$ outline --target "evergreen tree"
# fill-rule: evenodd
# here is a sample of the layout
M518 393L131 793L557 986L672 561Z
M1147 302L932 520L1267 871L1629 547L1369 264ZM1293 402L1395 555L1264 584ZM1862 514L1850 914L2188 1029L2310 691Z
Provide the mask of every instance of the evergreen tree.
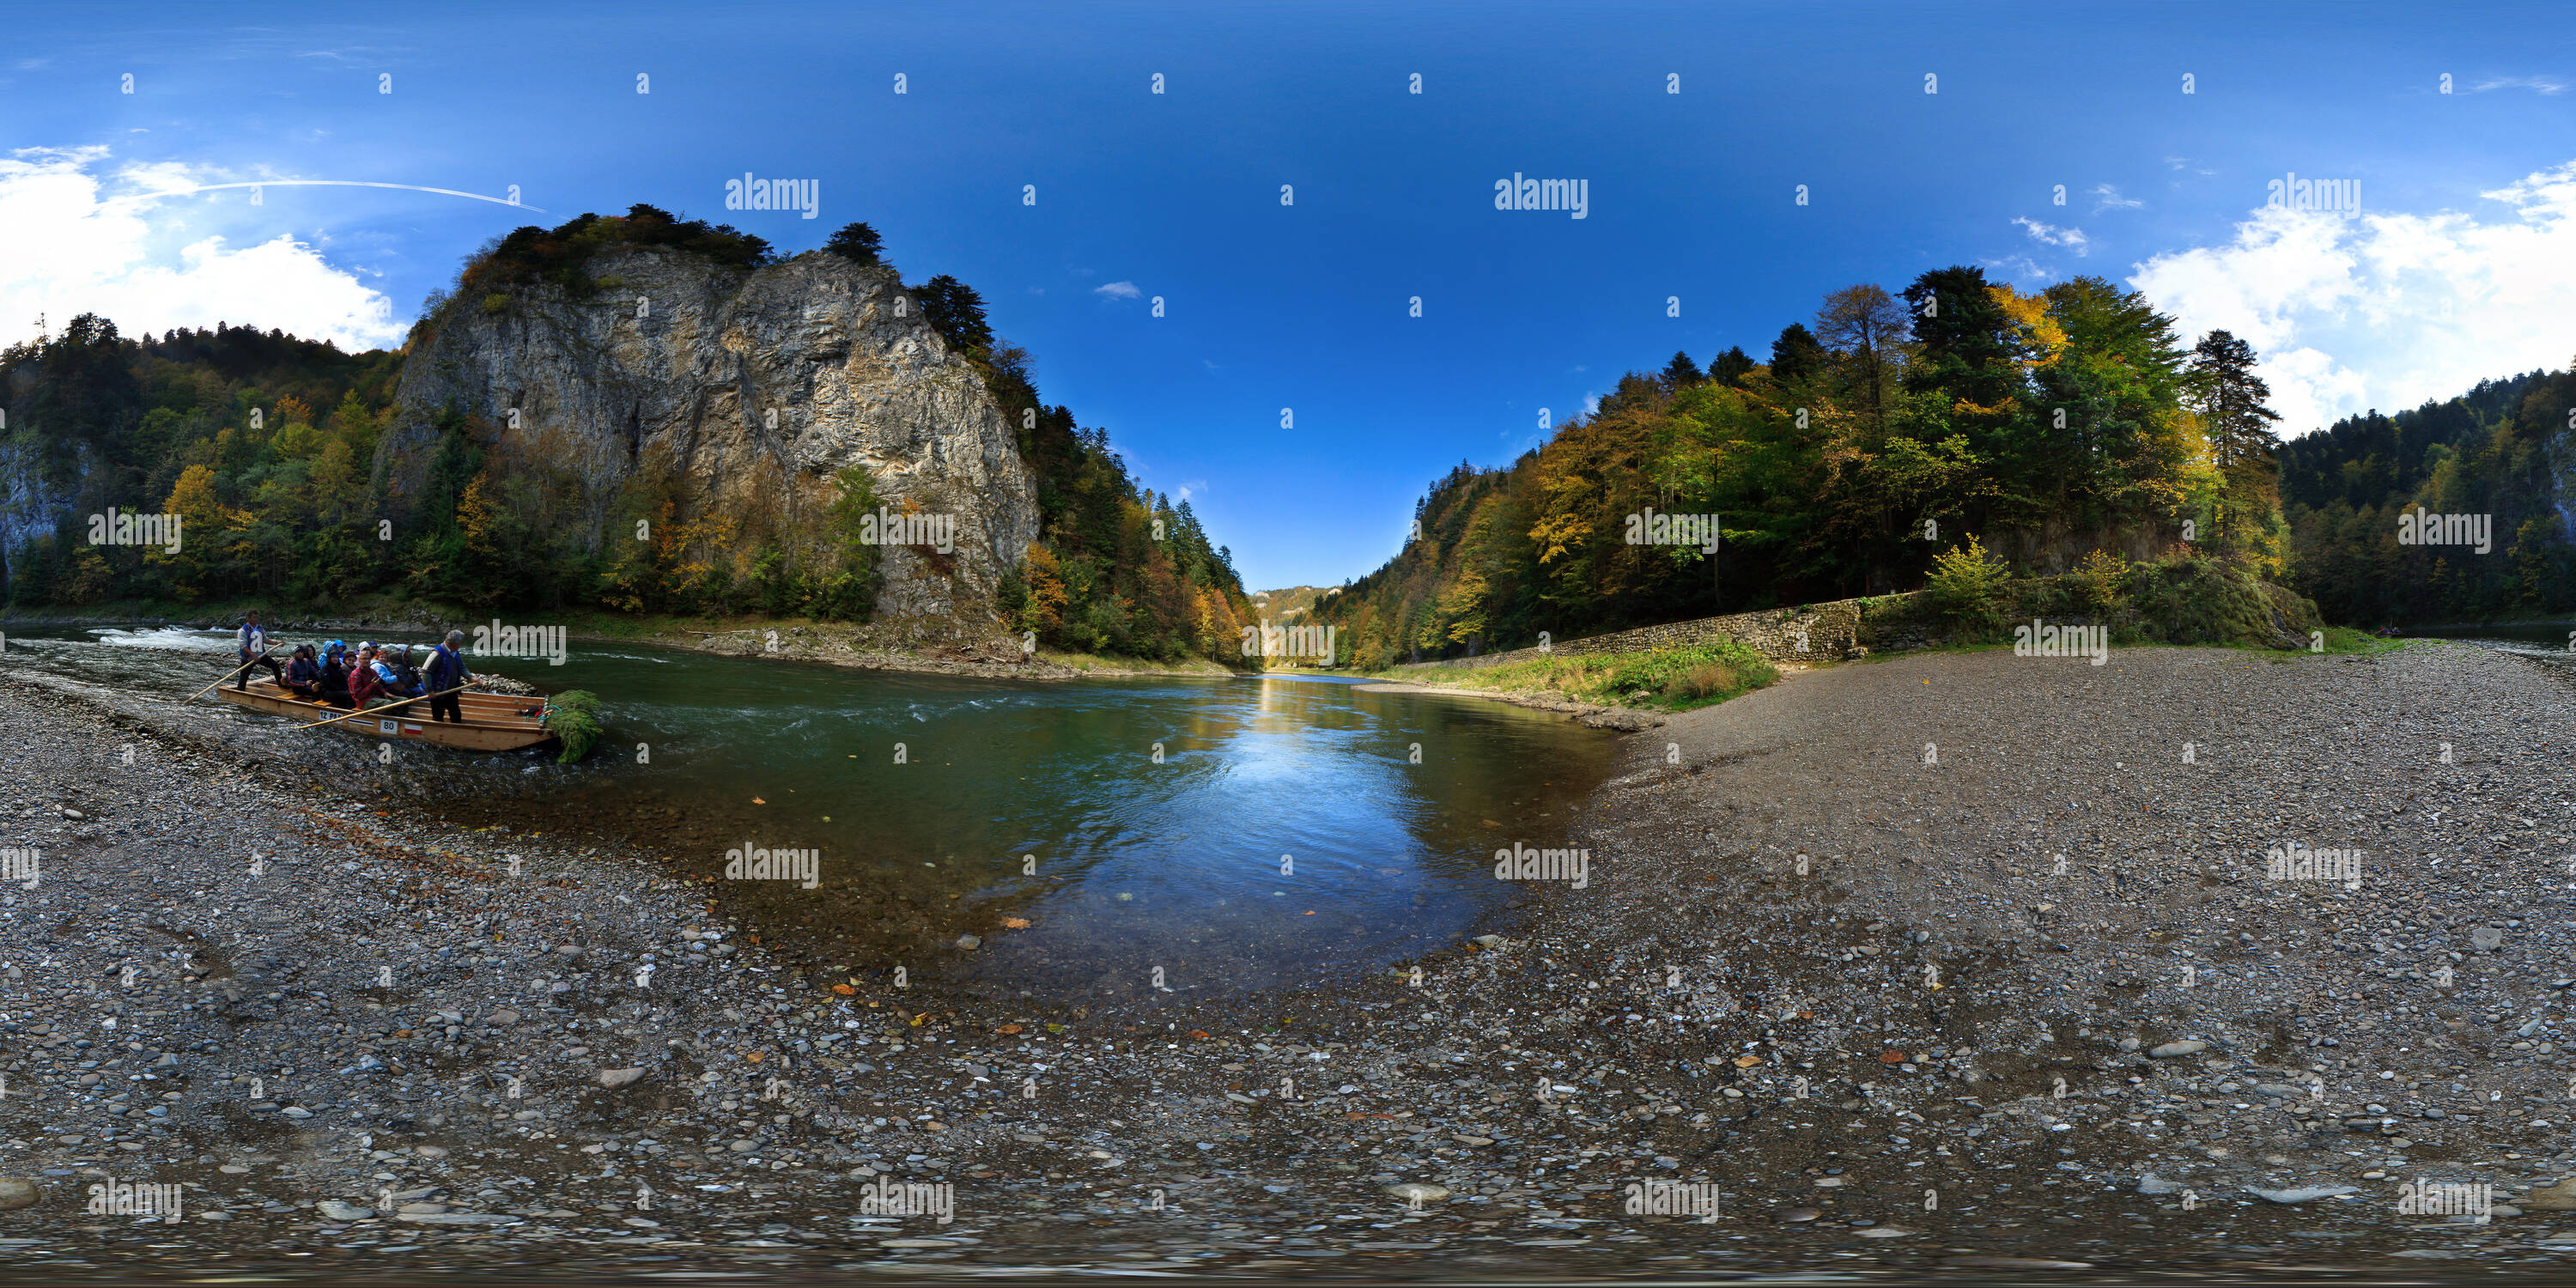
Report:
M1803 324L1793 323L1783 329L1773 344L1770 368L1773 379L1782 385L1795 385L1810 378L1822 370L1827 356L1823 347Z
M939 274L911 291L921 304L927 321L943 338L952 350L965 354L990 348L995 336L986 319L983 298L971 287L949 274Z
M1734 346L1713 358L1708 370L1709 378L1725 386L1738 388L1742 387L1744 377L1757 365L1739 346Z
M1692 359L1685 352L1677 351L1668 363L1661 376L1667 388L1676 391L1701 383L1706 378Z
M879 264L882 244L881 236L866 222L853 222L836 231L822 249L845 257L863 265Z
M2248 510L2267 511L2277 504L2277 459L2282 443L2269 426L2280 418L2267 405L2269 385L2254 372L2256 358L2249 344L2224 330L2212 330L2193 350L2189 394L2211 448L2213 461L2221 477L2218 524L2221 547L2233 549L2243 517Z

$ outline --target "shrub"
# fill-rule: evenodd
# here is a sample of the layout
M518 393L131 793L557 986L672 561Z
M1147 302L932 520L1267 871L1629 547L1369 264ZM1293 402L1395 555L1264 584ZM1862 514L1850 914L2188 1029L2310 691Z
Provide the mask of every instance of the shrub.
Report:
M2098 618L2107 616L2117 611L2123 604L2123 585L2131 568L2121 557L2097 548L2067 577L2079 600L2089 615Z
M1997 606L2009 579L2008 570L1988 554L1977 537L1971 533L1966 542L1937 557L1926 587L1937 608L1958 624L1988 630L1998 624Z

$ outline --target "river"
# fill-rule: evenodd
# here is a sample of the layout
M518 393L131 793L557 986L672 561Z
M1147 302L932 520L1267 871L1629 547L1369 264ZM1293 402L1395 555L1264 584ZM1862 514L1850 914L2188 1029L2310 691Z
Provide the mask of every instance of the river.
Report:
M373 742L349 735L286 732L288 722L200 699L191 712L243 743L310 768L316 780L468 827L570 836L702 880L723 911L827 964L1049 996L1270 989L1403 961L1497 922L1523 888L1493 876L1497 848L1558 844L1572 811L1609 772L1615 738L1558 716L1472 698L1366 691L1345 680L1312 677L993 680L725 657L639 645L573 641L564 664L498 659L488 667L553 692L585 688L603 697L608 735L581 765L555 766L551 750L479 756L411 745L380 765ZM219 672L228 634L165 627L46 628L8 633L6 665L178 699ZM728 850L812 851L817 881L726 879Z

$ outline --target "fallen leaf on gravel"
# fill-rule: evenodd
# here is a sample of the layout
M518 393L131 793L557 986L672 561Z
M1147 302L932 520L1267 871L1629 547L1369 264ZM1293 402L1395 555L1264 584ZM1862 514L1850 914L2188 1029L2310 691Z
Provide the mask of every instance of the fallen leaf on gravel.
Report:
M750 1062L757 1063L766 1059L766 1052L754 1051L746 1054L744 1058Z
M1002 923L1005 928L1012 929L1027 929L1033 924L1029 919L1015 917L1005 917Z
M999 1027L998 1032L1004 1035L1014 1035L1022 1031L1022 1026L1015 1024L1007 1024Z
M1734 1064L1740 1068L1749 1068L1757 1066L1763 1063L1760 1057L1751 1055L1745 1055L1734 1058Z
M1209 1036L1204 1030L1194 1029L1189 1032L1188 1037L1199 1040L1205 1039Z
M1908 1057L1901 1051L1891 1050L1881 1054L1877 1059L1883 1064L1894 1065L1905 1063Z
M857 990L849 984L844 983L832 985L829 990L841 996L853 996Z

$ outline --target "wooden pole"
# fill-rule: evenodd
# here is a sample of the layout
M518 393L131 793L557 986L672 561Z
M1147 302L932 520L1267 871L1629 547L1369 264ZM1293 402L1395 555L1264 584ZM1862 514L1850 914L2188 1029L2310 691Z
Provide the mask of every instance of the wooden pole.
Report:
M470 685L460 685L437 694L425 694L417 697L405 699L376 708L364 708L336 717L295 727L301 729L317 727L361 716L382 714L414 703L465 690Z
M255 666L273 651L273 645L255 658L221 677L218 680L193 694L186 701L192 701Z

